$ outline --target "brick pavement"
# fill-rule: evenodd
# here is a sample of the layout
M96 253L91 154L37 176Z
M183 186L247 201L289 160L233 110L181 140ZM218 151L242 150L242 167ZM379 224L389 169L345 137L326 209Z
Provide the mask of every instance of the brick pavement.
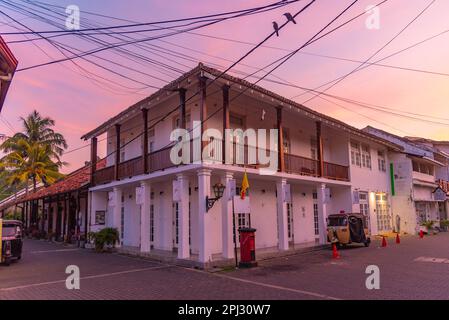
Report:
M331 250L320 251L261 261L258 268L247 270L227 271L212 273L162 264L158 262L112 254L97 254L91 251L57 245L41 241L26 240L23 260L8 267L0 266L0 299L168 299L183 300L222 299L226 300L239 299L423 299L449 299L449 263L416 261L420 257L431 257L449 259L449 234L443 233L436 236L431 236L421 240L416 237L403 238L401 245L396 245L391 239L388 248L379 248L379 243L374 241L370 248L350 248L340 251L342 258L338 260L331 260ZM66 290L65 285L65 267L70 264L79 265L81 272L81 290ZM365 286L365 267L370 264L378 265L381 273L381 290L367 290Z

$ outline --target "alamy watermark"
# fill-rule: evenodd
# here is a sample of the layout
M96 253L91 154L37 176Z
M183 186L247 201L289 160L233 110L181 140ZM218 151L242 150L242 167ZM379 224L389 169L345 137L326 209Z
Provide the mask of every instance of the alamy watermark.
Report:
M65 273L70 275L66 278L65 284L67 289L70 290L80 290L80 270L78 266L74 265L70 265L66 267Z
M170 152L170 160L174 165L197 163L208 163L212 164L217 163L244 165L257 165L259 169L259 173L263 175L274 175L278 169L278 129L226 129L224 133L224 138L221 130L209 128L205 130L201 135L201 121L193 121L193 125L192 136L187 129L176 129L171 132L169 141L176 142Z
M380 28L380 9L378 6L374 5L370 5L366 7L365 11L368 16L366 20L365 21L365 25L367 29L372 30L379 30Z
M365 285L368 290L379 290L380 288L380 270L378 266L376 265L370 265L366 267L365 274L366 274L370 275L366 278Z
M66 18L65 25L68 30L80 30L80 8L76 5L71 5L67 6L65 11L68 16Z

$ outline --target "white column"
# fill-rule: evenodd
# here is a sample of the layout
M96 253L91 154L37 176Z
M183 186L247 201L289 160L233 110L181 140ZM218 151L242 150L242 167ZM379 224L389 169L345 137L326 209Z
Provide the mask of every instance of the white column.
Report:
M287 182L286 179L282 179L281 181L277 182L277 206L278 236L278 240L279 250L288 250L289 246L288 232L287 209L287 204L284 200L285 188Z
M200 262L207 262L211 260L211 253L209 241L206 234L208 226L207 222L208 218L207 215L211 213L206 213L206 197L210 195L210 186L211 170L207 169L202 169L198 171L198 237L199 259Z
M114 194L113 203L113 209L112 207L113 213L113 227L117 229L120 238L121 232L121 204L122 190L118 187L114 187L113 190ZM116 246L119 247L121 246L121 238Z
M222 184L226 187L224 193L222 200L221 198L222 208L222 252L223 258L228 259L234 258L233 230L233 225L232 202L229 197L235 195L230 195L230 182L233 178L233 173L227 172L222 176Z
M151 251L150 234L150 217L151 195L151 184L148 182L141 182L142 194L141 215L140 238L140 251L144 253L148 253Z
M326 244L327 242L327 213L326 194L325 196L326 190L326 184L322 184L317 187L317 199L318 205L319 239L319 243L322 244Z
M187 259L190 257L189 234L189 184L188 177L182 174L178 174L177 178L179 185L180 200L178 204L178 259Z

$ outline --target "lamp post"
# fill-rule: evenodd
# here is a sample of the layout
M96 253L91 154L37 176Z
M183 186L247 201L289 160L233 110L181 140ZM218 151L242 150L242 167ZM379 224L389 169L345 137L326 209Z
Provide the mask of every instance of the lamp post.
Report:
M225 187L223 184L219 183L218 183L213 186L214 195L216 196L213 198L208 198L210 197L206 196L206 211L207 212L212 208L216 201L218 201L223 195Z

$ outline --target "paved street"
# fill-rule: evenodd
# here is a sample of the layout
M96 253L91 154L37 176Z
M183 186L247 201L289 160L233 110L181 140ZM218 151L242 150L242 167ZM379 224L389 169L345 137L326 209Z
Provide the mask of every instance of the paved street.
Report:
M449 233L444 233L421 240L416 237L403 238L401 244L397 246L391 238L387 248L379 248L380 243L376 240L370 248L348 248L340 251L342 258L338 260L331 260L331 250L319 251L262 261L258 268L247 270L208 272L168 265L157 262L113 254L97 254L89 250L85 250L33 240L26 240L23 260L8 267L0 265L0 299L187 299L383 299L449 299ZM81 273L81 290L67 290L65 286L65 267L72 264L79 266ZM380 290L367 290L365 286L366 275L365 270L368 265L377 265L380 269Z

